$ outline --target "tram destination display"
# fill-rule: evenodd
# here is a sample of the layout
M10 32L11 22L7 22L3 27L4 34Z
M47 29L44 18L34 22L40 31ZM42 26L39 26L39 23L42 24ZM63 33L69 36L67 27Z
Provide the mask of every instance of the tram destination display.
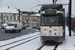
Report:
M56 10L49 10L51 11L46 10L45 13L46 14L56 14Z

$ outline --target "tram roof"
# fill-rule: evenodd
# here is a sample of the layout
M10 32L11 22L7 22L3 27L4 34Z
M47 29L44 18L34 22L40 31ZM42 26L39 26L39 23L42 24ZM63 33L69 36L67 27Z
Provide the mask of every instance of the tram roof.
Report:
M51 9L55 9L59 10L64 7L61 5L63 4L44 4L43 6L42 4L41 10L45 10L51 8Z

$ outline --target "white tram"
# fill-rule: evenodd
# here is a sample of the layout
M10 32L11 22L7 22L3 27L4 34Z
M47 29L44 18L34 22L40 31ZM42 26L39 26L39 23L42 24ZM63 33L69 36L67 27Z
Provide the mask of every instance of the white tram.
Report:
M43 5L40 10L41 10L40 13L41 14L40 21L41 21L40 24L40 34L41 34L40 38L42 43L45 43L47 41L52 41L59 42L63 42L65 39L65 15L64 10L61 4L52 4L48 5Z

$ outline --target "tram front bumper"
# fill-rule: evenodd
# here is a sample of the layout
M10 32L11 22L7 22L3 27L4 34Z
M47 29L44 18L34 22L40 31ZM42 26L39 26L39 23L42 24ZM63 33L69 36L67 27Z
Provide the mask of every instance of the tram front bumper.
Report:
M39 38L43 41L52 41L59 42L63 42L65 40L63 36L42 36Z

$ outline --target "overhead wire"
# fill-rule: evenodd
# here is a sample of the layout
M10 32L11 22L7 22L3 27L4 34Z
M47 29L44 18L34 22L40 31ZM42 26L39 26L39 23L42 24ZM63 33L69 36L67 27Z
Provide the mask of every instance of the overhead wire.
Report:
M60 0L58 1L62 4Z
M41 4L43 4L38 0L36 1Z

